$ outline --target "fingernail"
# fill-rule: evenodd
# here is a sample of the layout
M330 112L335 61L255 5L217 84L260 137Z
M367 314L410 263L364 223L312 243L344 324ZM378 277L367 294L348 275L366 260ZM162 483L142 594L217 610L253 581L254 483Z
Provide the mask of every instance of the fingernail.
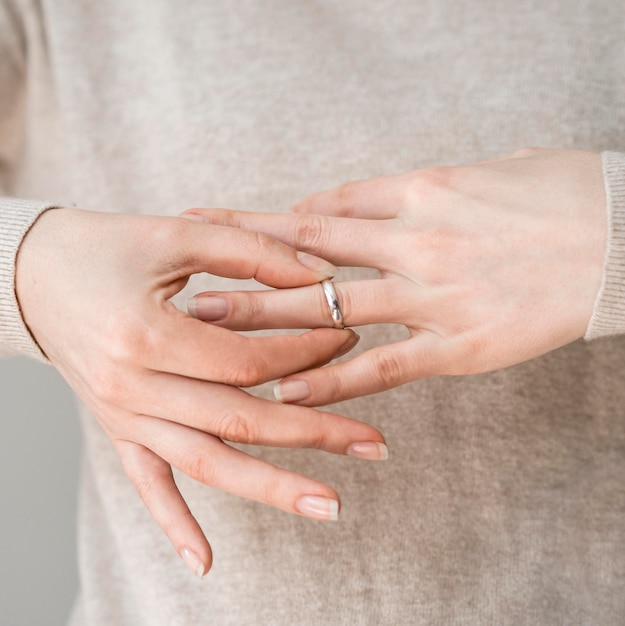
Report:
M191 572L199 578L201 578L206 574L206 569L204 564L195 552L194 552L189 548L183 548L179 554Z
M389 459L389 454L387 446L385 444L377 442L356 442L349 445L345 453L350 456L368 460L378 460L383 461Z
M217 321L225 318L228 312L228 303L224 298L213 296L201 296L189 298L187 305L187 309L190 315L198 319L206 321Z
M350 335L346 341L340 346L336 354L335 353L335 358L338 358L346 354L354 348L360 340L360 336L356 333L350 330Z
M339 504L336 500L318 496L302 496L297 501L295 505L298 512L311 518L326 521L337 521L339 517Z
M201 222L205 220L203 218L200 214L194 213L184 213L180 215L180 217L188 220Z
M306 380L289 380L287 381L282 381L274 386L273 391L275 397L277 401L284 403L299 401L303 400L310 395L310 388Z
M307 268L323 276L330 278L335 276L339 273L339 268L320 258L304 252L298 251L296 254L298 261Z

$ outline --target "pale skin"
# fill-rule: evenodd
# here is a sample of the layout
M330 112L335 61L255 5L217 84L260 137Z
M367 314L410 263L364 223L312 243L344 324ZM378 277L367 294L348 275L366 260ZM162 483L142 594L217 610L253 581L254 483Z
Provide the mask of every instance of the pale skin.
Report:
M385 390L426 376L479 374L530 360L578 339L585 334L601 284L607 237L606 203L600 154L585 151L524 149L506 157L469 166L424 169L393 176L354 182L309 197L285 215L194 209L186 214L207 222L263 232L297 248L321 256L339 266L365 266L379 269L380 279L334 283L346 326L391 322L407 327L407 340L377 347L346 361L285 377L275 389L279 400L306 406L317 406ZM321 288L315 285L286 290L198 294L189 304L194 315L230 329L331 327L330 312Z
M329 486L268 464L227 446L222 440L292 447L316 447L330 452L377 459L387 456L382 435L371 427L339 415L308 408L391 388L425 376L470 374L504 367L536 357L584 336L600 285L607 236L606 203L599 155L590 152L531 150L472 166L418 170L401 175L351 183L303 200L289 216L193 209L183 219L129 216L62 209L46 212L29 232L18 256L17 291L24 318L40 346L101 423L147 507L191 570L202 576L212 565L210 546L174 484L172 466L209 485L316 519L335 519L339 496ZM346 325L396 323L405 325L410 337L401 343L378 347L342 363L320 367L355 346L354 333L332 329L329 310L318 282L333 275L336 269L321 258L338 265L371 266L381 271L379 280L335 282ZM277 291L199 294L189 309L209 325L175 309L168 300L185 285L190 274L204 271L239 278L254 276ZM246 338L231 331L260 328L317 328L299 337ZM276 394L286 405L255 398L239 388L283 377ZM314 255L301 257L294 248Z
M358 338L351 330L317 329L298 336L250 337L196 320L169 302L194 273L207 272L235 278L252 278L277 288L316 283L332 275L337 269L322 259L302 253L266 235L174 218L95 213L73 209L54 209L43 214L28 233L18 255L16 289L24 320L43 351L95 416L111 440L125 470L152 515L191 570L201 577L211 568L211 547L177 488L172 473L173 466L202 483L294 513L320 520L335 520L339 514L339 496L330 486L272 465L231 447L224 441L296 448L308 447L374 460L387 456L383 436L373 427L337 414L281 404L255 397L240 389L324 364L353 348Z

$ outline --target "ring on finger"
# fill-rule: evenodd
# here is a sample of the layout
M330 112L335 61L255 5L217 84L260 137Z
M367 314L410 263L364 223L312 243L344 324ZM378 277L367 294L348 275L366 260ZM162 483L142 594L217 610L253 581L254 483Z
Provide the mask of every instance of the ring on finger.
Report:
M345 326L337 295L333 284L331 280L323 280L321 283L325 297L329 307L334 328L340 329L344 329Z

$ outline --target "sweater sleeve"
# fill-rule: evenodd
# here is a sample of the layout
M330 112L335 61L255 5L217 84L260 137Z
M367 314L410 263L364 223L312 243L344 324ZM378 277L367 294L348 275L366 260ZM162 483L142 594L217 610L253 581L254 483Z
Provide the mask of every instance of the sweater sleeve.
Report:
M26 98L25 89L25 41L17 7L11 0L0 0L0 355L27 354L41 360L45 359L24 323L17 300L15 288L15 272L17 253L25 235L41 213L51 207L51 203L15 199L4 196L11 191L12 182L22 143L24 106Z
M0 356L5 356L13 354L26 354L40 360L46 360L23 321L16 295L15 286L15 270L17 253L24 237L34 222L41 213L52 206L48 203L37 201L20 200L6 197L2 197L0 201Z
M585 338L589 340L610 335L625 334L625 153L606 152L602 155L607 203L609 231L602 283L586 333Z

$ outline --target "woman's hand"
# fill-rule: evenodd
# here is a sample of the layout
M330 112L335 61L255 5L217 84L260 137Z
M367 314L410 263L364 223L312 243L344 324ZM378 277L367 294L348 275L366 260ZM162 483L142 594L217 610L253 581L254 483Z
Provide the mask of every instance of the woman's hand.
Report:
M173 481L171 466L208 485L316 519L337 519L339 503L337 493L326 485L266 463L233 448L222 441L289 447L315 447L334 453L376 459L385 455L383 437L374 428L347 418L302 407L288 407L251 396L236 387L253 385L323 364L352 348L358 338L353 332L321 329L296 336L253 338L201 322L176 309L169 299L184 287L191 273L206 272L237 278L253 278L276 287L311 284L328 277L336 270L328 262L296 251L268 236L181 219L104 214L61 208L44 213L28 234L18 255L17 290L25 321L44 352L98 419L115 446L126 471L149 510L189 566L201 576L211 567L211 549Z
M607 217L600 155L591 152L528 149L500 159L469 166L417 170L402 175L349 183L333 190L315 195L300 203L289 216L192 209L191 213L207 222L267 233L301 250L320 255L338 265L374 267L380 271L380 279L334 283L346 326L378 323L405 324L410 338L400 343L378 347L345 362L286 377L276 389L276 396L283 401L313 406L377 392L426 376L471 374L493 370L529 360L584 336L601 282L607 234ZM200 294L191 303L194 315L231 329L332 326L328 305L320 286L313 286L259 293L249 292Z

